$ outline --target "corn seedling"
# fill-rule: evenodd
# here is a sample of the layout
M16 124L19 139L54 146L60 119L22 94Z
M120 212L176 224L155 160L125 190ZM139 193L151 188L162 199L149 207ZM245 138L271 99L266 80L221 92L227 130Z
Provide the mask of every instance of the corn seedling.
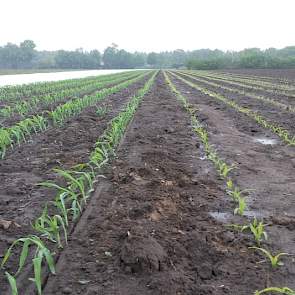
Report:
M41 265L43 260L45 260L48 266L51 273L55 275L55 268L53 259L52 254L48 248L44 244L38 236L28 236L30 237L20 238L13 242L6 252L3 259L1 265L1 269L5 265L12 253L13 248L22 243L22 249L19 261L18 271L15 273L15 277L19 273L25 264L28 256L30 247L35 246L36 248L33 261L34 273L35 277L30 280L33 280L37 288L39 295L41 295ZM15 278L11 275L7 273L7 277L9 281L11 287L14 291L16 289L16 285Z
M287 256L290 254L286 253L278 253L277 255L273 255L267 250L263 248L255 247L250 247L250 249L253 249L258 250L264 254L269 260L271 264L272 268L276 268L276 267L284 265L282 264L284 263L280 261L280 258L283 256Z
M63 247L61 242L60 233L60 227L62 228L64 232L65 241L67 244L67 233L66 226L63 219L60 215L55 215L52 217L48 215L48 213L47 206L46 205L41 216L37 219L33 225L33 227L36 231L41 233L41 236L43 236L47 238L54 243L57 242L59 248Z
M219 174L224 178L226 178L229 172L235 168L234 166L228 166L224 161L222 164L221 162L218 168Z
M246 203L245 198L241 197L238 200L238 207L234 209L234 213L235 215L238 214L242 216L243 215L245 210L247 206Z
M58 209L60 213L63 218L65 225L68 226L68 211L66 207L66 200L67 194L64 192L60 192L62 193L58 194L55 200L55 201L52 202L54 206Z
M258 222L256 218L254 218L253 222L249 224L250 231L251 231L255 239L256 243L260 246L261 243L263 239L267 240L267 234L265 230L265 225L262 221Z
M70 188L61 186L51 182L41 182L43 183L39 183L38 185L50 188L53 188L58 190L57 198L60 198L61 194L63 197L65 203L68 199L71 204L71 207L67 210L72 213L73 219L76 220L82 212L82 207L79 200L79 196L76 192L71 189Z
M233 201L239 203L239 201L242 197L244 193L251 191L253 191L250 189L240 190L240 188L234 185L230 179L228 183L227 181L227 190L228 194L232 197Z

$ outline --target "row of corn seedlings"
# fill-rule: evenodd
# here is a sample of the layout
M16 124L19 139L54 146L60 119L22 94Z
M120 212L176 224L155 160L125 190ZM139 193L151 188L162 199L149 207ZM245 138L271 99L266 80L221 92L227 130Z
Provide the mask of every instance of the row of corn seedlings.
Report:
M0 128L0 155L2 159L5 157L7 149L9 147L13 148L15 144L20 145L20 143L30 138L33 133L43 132L51 126L61 125L67 118L78 115L80 113L87 107L93 105L107 96L115 93L144 78L149 72L144 72L143 74L136 76L136 77L118 84L109 88L105 88L91 95L87 95L81 98L71 100L64 104L59 106L52 111L48 111L46 114L33 116L33 117L25 119L12 126L5 128Z
M234 101L229 99L222 95L213 91L207 89L191 82L173 73L170 73L174 76L188 85L209 96L220 101L233 108L237 111L246 115L256 121L260 125L265 128L268 129L281 138L287 145L294 146L295 144L295 136L291 135L287 130L271 122L270 122L261 115L255 112L250 109L243 107L239 105Z
M236 81L244 82L249 84L252 85L256 85L260 86L267 87L277 90L283 90L295 92L295 88L294 81L283 78L266 77L252 76L240 75L236 74L232 75L228 75L228 73L217 73L222 77L233 79Z
M74 79L60 80L61 81L40 82L27 84L11 86L6 86L0 87L0 101L4 101L12 103L21 99L26 98L43 95L64 90L71 87L75 87L81 83L88 82L96 80L97 77L88 77L84 78Z
M137 75L139 73L129 72L128 75L124 74L119 75L114 77L111 75L97 78L97 80L85 81L79 84L74 87L68 88L61 91L51 93L41 96L34 96L27 100L21 100L12 106L8 105L0 109L0 117L10 117L14 114L18 114L23 116L33 111L38 109L41 105L45 107L58 102L78 96L81 96L94 91L99 88L104 87L113 83L116 83L128 78L130 78Z
M205 127L201 124L196 115L197 110L188 102L187 98L180 93L170 79L168 75L164 72L166 81L172 91L188 113L190 114L192 126L194 131L202 143L207 157L214 165L219 174L224 180L227 194L236 205L233 213L243 216L245 210L247 206L244 195L250 189L242 190L236 185L230 176L230 172L234 167L226 163L226 161L222 159L209 141L209 135ZM267 234L265 228L266 224L254 218L253 220L244 225L239 225L235 224L229 226L242 232L248 231L252 234L257 246L251 247L250 248L258 251L268 258L273 269L277 268L278 266L282 265L281 257L289 254L285 253L279 253L274 255L268 250L260 246L262 242L267 239ZM268 291L269 292L277 290L290 290L290 292L295 292L287 288L268 288L260 291L256 291L254 295L259 295ZM285 293L294 295L295 293Z
M263 81L255 80L251 80L243 77L243 78L236 77L234 76L228 77L222 74L210 73L204 73L198 72L198 74L208 77L215 78L213 79L229 82L232 84L241 86L243 85L257 89L271 92L272 93L280 93L284 95L289 96L295 97L294 90L295 92L295 87L293 86L285 85L281 85L273 83ZM247 85L244 84L246 83Z
M62 80L58 81L54 81L40 82L20 85L10 86L6 86L0 87L0 101L13 102L23 98L28 98L47 94L78 86L79 84L88 83L96 80L101 77L91 76L93 77L87 77L83 78ZM123 73L118 73L109 75L114 77L119 76ZM102 76L103 78L107 76Z
M64 179L65 186L54 182L45 182L38 184L42 186L56 189L56 195L54 200L51 204L57 213L50 215L46 205L41 215L32 224L33 228L38 234L20 238L13 242L6 252L1 264L1 268L4 269L6 264L16 247L20 245L21 249L19 260L19 266L15 273L11 274L6 271L5 273L12 291L12 295L17 295L18 293L16 278L23 268L29 256L33 255L32 263L35 277L31 279L35 284L38 294L42 295L42 263L47 265L50 273L55 274L54 253L50 251L46 243L51 242L56 243L58 248L63 248L63 243L67 244L67 238L69 231L70 221L76 221L82 213L83 209L87 203L91 193L94 189L94 184L100 175L98 173L114 154L117 147L128 125L132 119L141 101L153 84L157 72L155 72L145 84L130 100L121 112L110 122L109 126L98 140L93 151L91 152L88 163L80 164L73 167L69 170L55 169L55 172Z
M228 72L224 72L204 71L205 73L220 74L230 78L232 77L234 78L235 77L253 80L258 82L263 81L269 82L273 84L277 84L281 85L281 84L289 86L288 85L292 86L291 85L295 82L294 80L289 80L286 78L282 77L264 76L251 74L241 74Z
M179 73L192 79L211 86L219 88L242 95L255 99L259 100L267 104L270 104L287 111L295 113L295 107L282 103L274 99L261 95L253 94L253 93L242 90L236 88L232 88L224 85L219 84L200 78L200 76L194 73L190 72L190 74L186 74L186 72L179 72ZM247 87L241 86L244 88L254 89L251 87ZM205 77L211 80L215 80L213 78Z

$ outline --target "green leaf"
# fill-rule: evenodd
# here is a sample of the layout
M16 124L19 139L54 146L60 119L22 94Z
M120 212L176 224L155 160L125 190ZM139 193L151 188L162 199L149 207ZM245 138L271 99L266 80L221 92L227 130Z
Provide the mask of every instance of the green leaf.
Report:
M28 255L28 250L31 243L32 242L28 239L24 241L22 251L20 257L19 263L19 267L16 274L18 274L21 270L23 267L25 262Z
M18 292L15 278L7 272L5 272L5 274L9 282L9 284L11 288L12 295L18 295Z
M42 257L37 257L33 259L34 273L35 276L33 281L35 282L37 289L39 295L42 295L42 286L41 275L41 271Z

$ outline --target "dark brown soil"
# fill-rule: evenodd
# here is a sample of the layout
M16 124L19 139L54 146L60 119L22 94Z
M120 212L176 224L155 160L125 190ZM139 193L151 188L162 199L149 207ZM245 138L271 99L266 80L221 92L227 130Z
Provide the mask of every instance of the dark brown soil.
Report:
M160 72L153 87L141 104L118 150L116 159L103 171L106 179L100 180L89 204L69 239L69 244L60 254L57 264L57 276L49 276L44 287L44 294L127 295L208 295L249 295L268 286L285 286L295 288L294 276L295 270L293 258L284 259L285 265L273 271L260 255L247 248L255 244L251 235L232 232L224 225L231 222L245 223L250 216L264 217L271 238L262 245L275 251L294 253L295 206L294 149L281 144L268 146L255 142L254 138L261 136L273 136L270 132L264 130L248 118L241 115L179 81L171 77L178 89L199 109L198 116L208 129L211 141L221 156L231 163L235 162L238 167L233 174L234 181L244 188L256 188L248 197L249 209L245 218L232 217L233 205L225 194L224 181L220 179L210 161L205 159L202 145L192 130L189 116L171 92ZM36 162L22 171L22 178L8 189L22 188L28 175L32 178L44 179L44 174L50 176L49 169L60 163L55 162L55 154L59 155L57 146L65 148L58 159L66 167L86 160L86 156L93 143L88 145L87 137L102 132L105 125L97 127L98 121L84 127L83 120L90 122L93 115L90 110L66 126L67 137L62 139L63 132L51 131L53 136L59 136L48 162L45 156L40 157L40 147L47 148L53 144L55 138L44 135L43 144L38 144L39 150L32 150L28 158L33 157ZM0 205L5 218L23 221L25 214L29 214L29 221L34 214L33 209L41 206L40 197L32 195L29 201L34 202L33 207L24 207L23 212L5 212L13 197L7 196L8 204ZM30 161L23 161L34 144L29 144L15 163L12 156L3 168L13 174L16 168ZM27 203L24 198L27 191L14 195L24 202L12 202L14 210ZM2 247L8 245L11 227L8 232L3 230ZM122 105L119 95L112 99L115 105ZM31 294L24 286L21 293ZM70 135L81 129L76 138ZM88 135L82 135L87 130Z
M232 205L224 194L223 186L210 163L202 159L203 153L199 140L192 134L189 117L168 89L163 80L163 76L159 75L153 91L145 98L136 115L117 154L118 158L106 172L107 180L100 184L100 189L88 210L87 219L82 218L78 225L68 248L63 252L58 264L58 271L61 275L49 278L44 294L167 294L251 294L256 289L262 288L269 284L282 284L290 282L288 276L290 269L283 269L275 273L270 272L267 265L254 263L260 259L246 248L252 244L250 237L237 235L227 230L223 224L213 219L209 213L227 210L231 211Z
M4 252L8 247L13 239L32 233L31 223L37 215L39 216L44 207L45 203L53 200L54 196L53 191L36 185L41 182L55 179L56 175L51 169L58 167L69 168L74 165L87 162L90 152L93 148L94 144L104 130L111 119L116 116L134 93L143 86L148 77L146 77L139 82L135 83L128 88L106 98L98 103L97 106L107 106L109 111L103 116L96 115L96 107L89 107L78 116L70 119L60 128L50 128L45 132L34 135L30 141L21 145L13 150L9 151L5 159L0 161L0 180L1 184L0 201L0 213L1 219L13 221L22 227L19 228L12 224L9 229L5 229L0 226L0 256L3 256ZM3 277L1 272L0 279L0 285L4 287ZM0 294L3 289L0 287ZM17 261L11 267L15 265Z

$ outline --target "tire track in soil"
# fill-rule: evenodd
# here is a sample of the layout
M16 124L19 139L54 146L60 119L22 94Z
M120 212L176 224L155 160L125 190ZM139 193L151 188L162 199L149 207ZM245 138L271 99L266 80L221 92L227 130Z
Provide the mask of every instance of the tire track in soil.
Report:
M294 152L292 148L281 145L263 145L254 141L252 135L247 132L242 132L248 122L241 117L228 116L228 113L211 103L214 99L208 96L204 96L200 92L170 75L169 76L178 89L188 98L189 102L199 110L197 114L205 125L210 135L210 142L214 144L219 154L232 164L236 164L238 168L231 172L236 182L242 189L255 189L246 200L249 205L247 215L265 219L265 223L272 225L267 228L270 238L267 246L276 251L294 253L295 245L294 235L295 225L295 202L294 198L295 192L295 167ZM283 285L295 288L294 278L295 272L295 264L290 258L278 275L278 281ZM238 217L226 219L226 223L240 223ZM227 212L231 210L232 206L228 208L224 206L221 212Z
M57 276L50 276L44 291L44 295L58 294L113 295L160 295L231 294L248 295L263 284L265 277L264 269L254 263L254 255L247 250L247 240L225 230L223 226L208 216L208 212L217 209L222 204L226 203L222 188L222 182L209 162L201 160L202 152L199 141L195 138L191 128L189 117L169 90L162 73L157 78L156 83L139 107L112 164L105 172L107 179L95 201L87 209L87 214L82 216L81 221L57 264Z
M128 101L131 96L144 85L150 76L148 76L125 89L107 97L102 101L98 102L97 106L105 105L109 107L109 111L103 116L97 116L95 105L86 109L77 117L71 118L65 125L60 128L50 128L45 132L34 137L34 141L28 142L17 148L13 152L0 162L0 179L1 183L0 202L0 213L1 219L13 221L22 226L18 228L13 225L8 229L0 228L0 258L4 253L15 238L28 234L32 234L32 228L30 223L36 216L40 215L44 207L45 203L52 200L54 196L53 190L36 186L37 183L46 180L54 180L58 176L51 170L55 167L62 167L66 169L74 165L86 162L96 140L102 134L110 120L115 117ZM0 293L7 284L2 271L0 274ZM16 268L17 261L13 261L13 265L8 264L14 271Z
M252 110L257 112L273 123L280 126L284 128L290 132L290 134L295 135L295 113L292 113L279 108L272 105L250 97L246 95L237 94L224 89L212 86L202 82L197 81L184 75L178 74L183 78L191 82L199 85L207 89L218 93L236 102L241 106Z

